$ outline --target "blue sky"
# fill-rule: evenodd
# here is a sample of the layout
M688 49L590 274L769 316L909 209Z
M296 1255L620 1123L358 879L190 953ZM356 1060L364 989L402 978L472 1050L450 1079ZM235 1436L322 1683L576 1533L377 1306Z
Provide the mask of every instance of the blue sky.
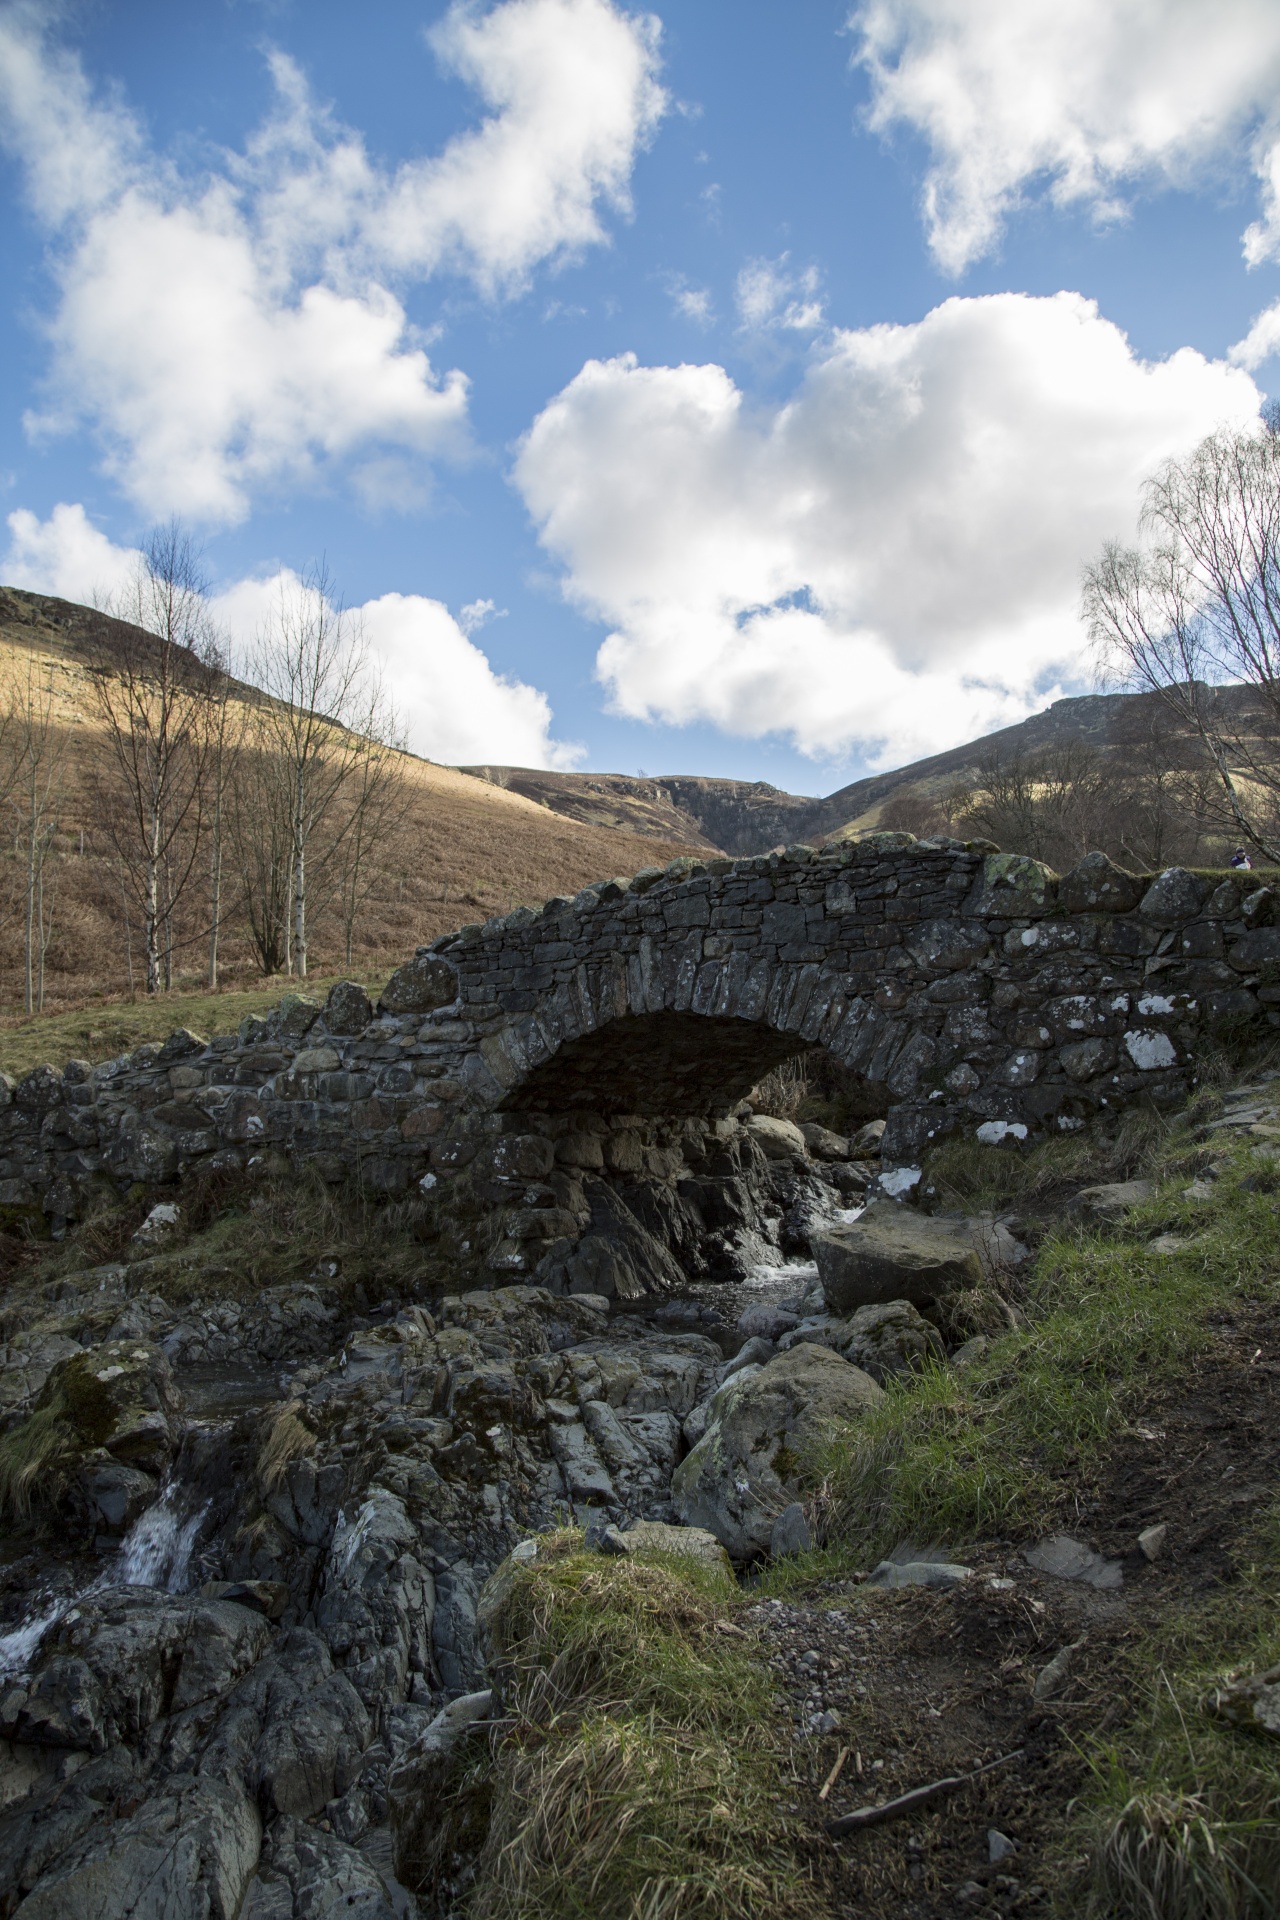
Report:
M1273 0L799 0L676 0L653 15L594 0L514 0L458 7L139 0L1 6L0 579L78 598L111 590L150 523L178 512L202 536L220 618L246 644L290 579L321 554L384 664L415 745L437 758L729 774L814 792L1017 718L1092 677L1076 613L1080 567L1107 537L1134 537L1142 475L1221 423L1248 420L1280 371L1280 14Z

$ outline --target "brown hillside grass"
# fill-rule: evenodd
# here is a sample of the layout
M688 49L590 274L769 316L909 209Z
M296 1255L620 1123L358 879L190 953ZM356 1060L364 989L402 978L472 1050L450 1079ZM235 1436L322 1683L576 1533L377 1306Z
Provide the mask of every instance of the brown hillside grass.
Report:
M589 882L663 863L703 846L574 821L487 781L405 754L411 802L393 854L358 923L349 968L336 915L321 913L311 926L311 976L330 979L346 973L367 981L384 975L418 946L464 924L559 894L571 896ZM24 681L32 659L53 688L55 718L65 730L67 776L49 873L56 900L53 938L47 958L45 1012L55 1016L124 1004L142 996L136 922L131 925L134 976L131 984L122 886L106 834L95 819L94 781L105 756L105 739L95 711L90 670L93 644L115 624L90 610L0 589L0 688ZM4 1054L45 1057L33 1022L22 1022L22 879L12 821L0 814L0 1026L22 1027L24 1041ZM220 959L221 986L237 997L267 989L242 926L234 916L224 930ZM194 915L178 954L174 993L200 993L205 942ZM228 1010L217 1026L234 1025L245 1009ZM266 991L276 999L285 983L279 979Z

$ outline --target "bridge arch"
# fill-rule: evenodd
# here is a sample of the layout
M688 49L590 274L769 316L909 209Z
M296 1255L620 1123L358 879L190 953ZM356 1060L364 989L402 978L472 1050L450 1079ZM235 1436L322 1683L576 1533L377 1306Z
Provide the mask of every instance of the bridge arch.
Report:
M473 1100L492 1111L578 1107L630 1113L723 1113L781 1059L819 1047L876 1091L889 1111L886 1153L905 1160L955 1126L994 1129L1080 1126L1089 1113L1143 1094L1170 1105L1186 1095L1202 1030L1226 1019L1274 1018L1256 990L1280 963L1280 928L1250 932L1239 886L1175 870L1160 877L1126 875L1098 854L1061 879L1035 861L973 844L884 834L817 852L806 847L749 860L681 861L467 930L430 950L457 971L457 1009L477 1035L466 1070Z

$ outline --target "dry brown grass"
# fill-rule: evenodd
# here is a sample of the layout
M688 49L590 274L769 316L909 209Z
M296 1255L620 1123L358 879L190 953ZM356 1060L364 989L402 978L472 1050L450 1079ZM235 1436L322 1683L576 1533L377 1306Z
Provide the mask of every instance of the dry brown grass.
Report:
M259 1489L263 1496L268 1496L282 1485L289 1466L294 1460L306 1457L315 1452L317 1437L303 1418L300 1403L292 1401L274 1413L267 1426L256 1458L255 1471Z
M683 852L707 850L674 840L578 822L476 777L406 754L412 805L387 873L362 913L348 970L337 916L321 914L313 927L311 969L332 979L346 970L362 979L391 970L419 943L521 904L536 905L556 893L571 896L588 882L665 863ZM96 717L88 663L91 615L84 609L80 628L29 617L33 603L0 591L0 687L25 676L30 655L53 680L55 712L69 734L68 788L50 868L57 899L54 938L48 957L46 1009L54 1014L127 1002L130 996L121 888L93 802L94 776L106 748ZM0 1007L15 1017L21 1002L21 930L17 907L18 870L12 853L0 843ZM243 929L234 923L225 930L221 968L226 987L251 991L261 978ZM194 920L177 955L179 990L197 991L203 968L203 941Z

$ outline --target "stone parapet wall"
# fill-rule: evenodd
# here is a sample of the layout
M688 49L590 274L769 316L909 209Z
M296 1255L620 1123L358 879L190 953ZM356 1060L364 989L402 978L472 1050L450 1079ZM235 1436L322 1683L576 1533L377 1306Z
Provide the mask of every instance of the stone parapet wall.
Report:
M726 1115L774 1063L807 1047L823 1047L866 1083L870 1101L888 1114L884 1157L895 1165L915 1159L930 1140L962 1126L988 1137L1083 1125L1091 1114L1144 1096L1171 1106L1186 1097L1206 1035L1243 1024L1280 1024L1280 934L1272 891L1257 875L1126 875L1096 854L1061 879L1034 861L952 841L880 835L817 852L803 847L754 859L683 860L447 935L396 971L376 1011L350 982L333 989L323 1007L290 995L273 1014L206 1042L185 1031L107 1064L40 1068L0 1090L0 1206L39 1206L56 1220L78 1214L95 1189L164 1184L199 1164L238 1164L267 1151L313 1162L332 1180L358 1173L371 1190L394 1193L467 1166L485 1139L564 1136L584 1109L598 1130L661 1157L665 1124Z

